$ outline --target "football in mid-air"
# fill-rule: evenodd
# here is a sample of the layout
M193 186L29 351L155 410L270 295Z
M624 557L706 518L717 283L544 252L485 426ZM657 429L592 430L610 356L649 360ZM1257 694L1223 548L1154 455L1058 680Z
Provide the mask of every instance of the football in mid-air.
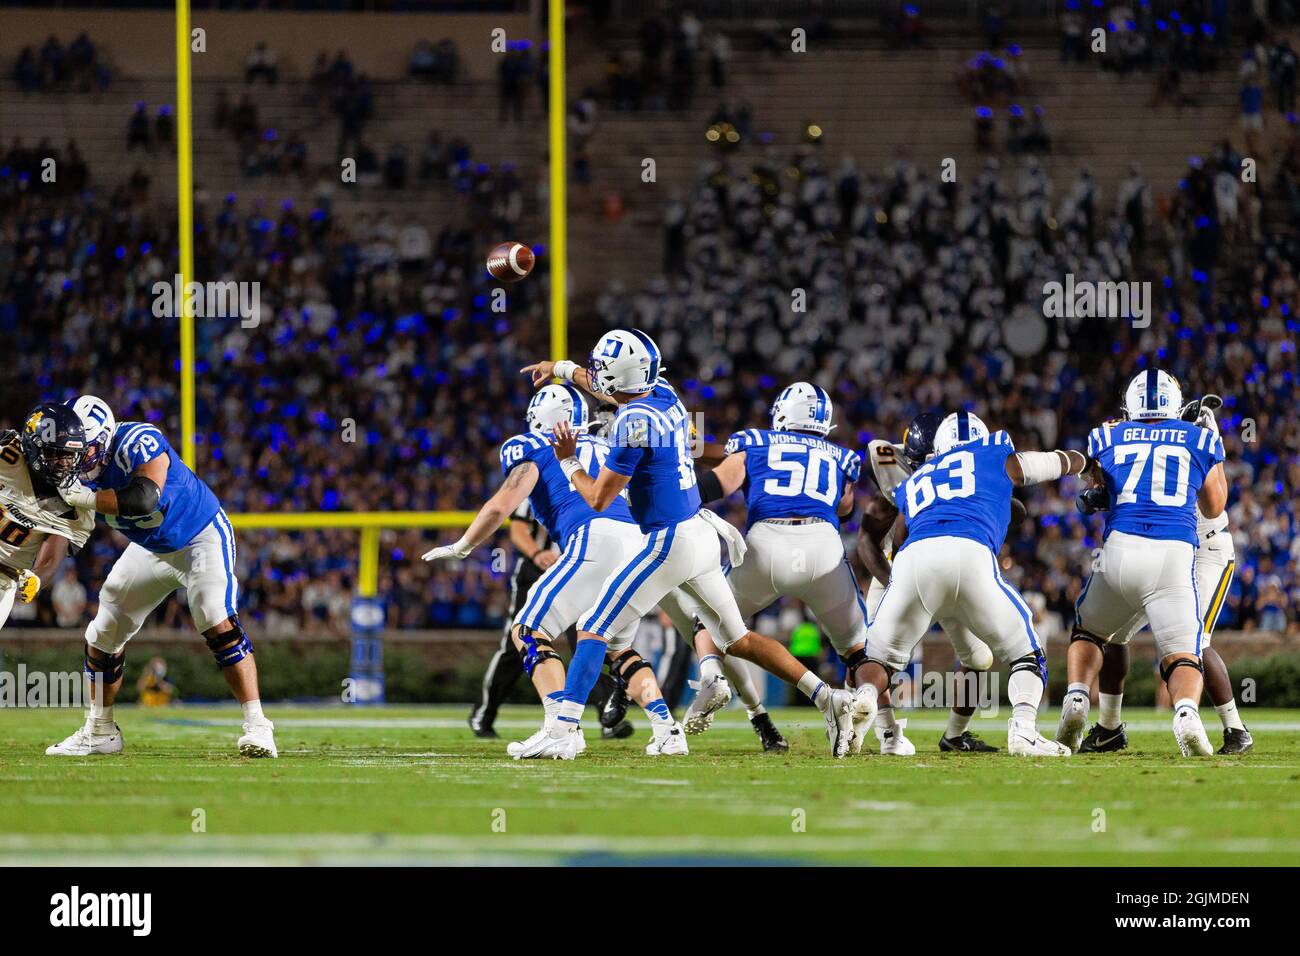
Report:
M490 274L500 282L515 282L529 275L535 265L535 256L531 249L520 243L511 241L499 244L489 254L486 265Z

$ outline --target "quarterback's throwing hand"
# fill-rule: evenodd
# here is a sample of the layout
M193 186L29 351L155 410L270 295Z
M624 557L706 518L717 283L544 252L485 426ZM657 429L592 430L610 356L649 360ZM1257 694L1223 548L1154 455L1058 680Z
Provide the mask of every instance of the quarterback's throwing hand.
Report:
M553 430L553 439L551 443L557 458L562 461L576 455L577 443L577 435L568 422L560 421Z
M549 360L545 360L534 364L526 366L519 371L524 374L529 374L531 378L531 382L534 387L538 386L548 381L553 377L554 373L555 362Z

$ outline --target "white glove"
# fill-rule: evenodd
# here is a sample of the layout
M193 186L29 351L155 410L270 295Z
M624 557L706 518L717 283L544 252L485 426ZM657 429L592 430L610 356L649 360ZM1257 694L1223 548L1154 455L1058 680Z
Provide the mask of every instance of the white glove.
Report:
M473 551L473 546L463 537L456 542L450 545L435 547L422 555L423 561L430 562L450 557L462 559L468 556Z
M96 507L96 492L89 489L77 478L68 487L58 489L58 493L64 502L75 508L94 511Z
M1216 437L1220 435L1219 427L1213 410L1207 407L1202 406L1199 411L1197 422L1198 425L1211 431Z
M30 570L23 569L18 571L17 588L17 597L20 603L27 604L33 602L41 587L40 578Z

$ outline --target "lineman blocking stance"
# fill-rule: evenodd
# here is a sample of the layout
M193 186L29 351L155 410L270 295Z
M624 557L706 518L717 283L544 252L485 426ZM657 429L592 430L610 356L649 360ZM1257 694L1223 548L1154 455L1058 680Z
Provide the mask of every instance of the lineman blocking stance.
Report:
M243 733L236 746L247 757L277 757L272 722L262 713L253 648L237 616L238 584L235 575L236 550L233 530L215 495L184 463L157 428L141 421L116 423L108 404L93 396L81 396L73 406L85 429L88 444L79 479L60 489L60 496L71 506L103 513L108 523L131 542L111 570L99 595L99 610L86 631L85 669L91 686L91 709L85 724L65 740L46 749L50 756L81 756L121 752L122 734L113 717L113 705L123 680L126 645L153 612L172 592L183 587L194 624L204 637L243 712Z
M649 336L638 330L615 330L603 335L592 352L587 370L570 361L537 363L523 369L538 385L555 375L618 404L612 447L604 468L595 479L585 472L576 454L578 437L565 423L556 428L553 452L578 492L595 510L604 511L626 488L631 511L644 536L642 549L610 573L596 601L580 620L578 646L567 674L562 704L529 744L570 757L576 752L582 714L608 643L611 650L631 643L637 621L678 585L699 602L701 618L726 651L756 663L798 687L817 705L825 717L834 757L844 757L852 740L855 719L874 719L874 706L845 691L831 690L778 643L747 629L721 569L716 537L724 537L734 568L743 563L745 544L738 531L708 510L702 510L693 464L689 454L689 419L674 390L660 376L660 352ZM661 712L651 717L655 737L647 752L686 752L685 737L661 700Z
M890 561L895 549L893 535L899 524L899 511L893 500L894 490L929 459L934 449L934 436L943 418L934 412L924 412L909 423L901 446L879 438L868 443L868 461L879 492L864 507L855 553L870 582L865 598L869 621L875 617L890 580ZM939 747L941 752L994 752L998 750L970 732L968 727L976 708L974 702L964 698L971 687L962 675L988 671L995 660L989 646L952 618L939 621L958 658L956 693ZM876 724L882 754L915 755L916 748L903 734L906 721L896 721L888 689L880 698ZM866 656L860 651L852 664L845 660L851 682ZM1013 513L1020 503L1012 499Z
M842 658L851 659L865 646L867 625L864 604L839 534L839 520L852 513L861 460L857 453L826 440L834 425L832 401L824 389L807 382L796 382L783 390L771 407L772 429L748 429L732 434L725 447L727 458L701 480L702 497L715 501L743 488L747 504L746 560L728 571L727 578L742 618L747 621L781 597L794 597L808 606ZM714 714L730 701L731 691L722 673L718 649L706 629L697 634L702 686L687 715L687 733L706 730ZM858 754L868 724L858 722L849 751Z
M945 417L935 436L934 457L894 490L894 501L905 519L907 536L893 563L890 583L868 630L867 661L856 673L863 690L873 699L888 688L893 673L907 664L917 643L935 620L953 619L973 632L988 636L993 651L1012 666L1007 689L1014 710L1008 724L1008 752L1020 756L1069 756L1069 749L1042 736L1035 723L1047 679L1046 660L1025 602L1001 576L996 554L1006 535L1013 487L1057 479L1082 470L1087 460L1078 452L1016 452L1009 436L1003 430L990 434L983 422L965 410Z
M15 601L26 604L34 600L44 583L52 578L65 557L84 546L94 528L94 513L70 508L59 496L58 488L75 480L86 449L85 432L78 417L64 405L44 404L31 411L21 432L8 431L0 435L0 629L5 625Z
M1140 372L1128 385L1124 399L1125 420L1104 423L1089 434L1089 477L1104 488L1108 509L1102 546L1076 605L1076 618L1068 654L1068 686L1056 738L1071 748L1080 747L1088 714L1090 689L1102 666L1104 648L1140 614L1147 616L1160 657L1160 672L1174 702L1173 734L1183 756L1213 753L1198 708L1204 684L1201 658L1204 632L1194 561L1198 513L1212 522L1221 516L1227 496L1223 446L1217 430L1177 419L1182 403L1181 387L1170 374L1153 368Z
M574 459L589 478L602 472L610 447L586 432L590 422L585 401L573 385L557 384L541 389L530 402L526 415L530 432L510 438L501 447L500 460L505 479L498 491L484 504L462 537L455 544L433 548L422 556L425 561L464 557L489 539L526 497L553 540L562 543L562 556L541 575L512 625L512 640L541 699L548 721L559 710L565 685L565 668L552 642L572 626L598 590L608 571L636 553L642 539L624 499L615 497L603 511L593 510L578 493L551 451L547 435L562 423L575 433ZM631 634L625 643L611 647L613 667L625 682L629 696L647 709L654 723L663 700L652 669L631 647ZM517 759L547 757L571 759L586 748L585 740L579 730L565 754L533 745L533 740L508 744L507 752Z

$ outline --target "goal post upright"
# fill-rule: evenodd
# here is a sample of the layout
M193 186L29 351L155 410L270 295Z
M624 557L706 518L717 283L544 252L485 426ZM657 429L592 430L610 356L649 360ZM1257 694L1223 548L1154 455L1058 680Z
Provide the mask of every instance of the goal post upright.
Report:
M190 30L190 0L176 0L176 49L178 225L179 262L180 342L181 456L186 465L192 469L196 468L195 352L194 303L185 290L193 277L193 254L192 121Z

